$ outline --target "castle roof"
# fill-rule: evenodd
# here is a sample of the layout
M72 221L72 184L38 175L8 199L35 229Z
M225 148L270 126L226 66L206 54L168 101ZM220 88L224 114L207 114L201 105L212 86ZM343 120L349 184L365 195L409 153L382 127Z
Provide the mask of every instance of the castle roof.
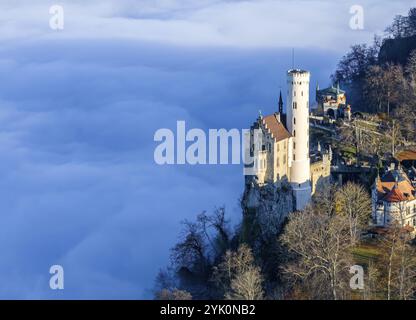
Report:
M333 86L320 90L317 90L317 94L320 95L330 95L345 94L345 91L340 89Z
M376 187L379 200L390 202L397 202L415 199L415 189L412 185L409 179L402 170L398 169L388 171L383 177L376 179Z
M271 114L273 115L265 116L262 120L265 127L271 134L275 141L278 142L287 139L291 136L279 118L280 118L278 114Z
M397 184L383 197L383 199L381 200L388 202L400 202L408 200L408 196L407 198L400 189Z
M301 69L290 69L289 71L288 69L288 74L308 74L309 72L309 71Z

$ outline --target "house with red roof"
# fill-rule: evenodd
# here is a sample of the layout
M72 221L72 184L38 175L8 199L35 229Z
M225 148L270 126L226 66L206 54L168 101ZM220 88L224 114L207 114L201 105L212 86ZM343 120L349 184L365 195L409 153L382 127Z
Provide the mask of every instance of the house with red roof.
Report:
M372 187L372 216L374 225L384 227L386 227L393 222L397 222L404 227L411 227L415 229L416 225L416 189L407 175L400 166L397 168L388 170L382 177L378 176Z

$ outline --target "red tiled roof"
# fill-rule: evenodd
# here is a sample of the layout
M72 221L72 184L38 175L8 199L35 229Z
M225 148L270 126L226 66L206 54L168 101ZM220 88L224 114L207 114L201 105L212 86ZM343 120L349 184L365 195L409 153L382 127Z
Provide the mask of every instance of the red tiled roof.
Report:
M278 142L286 139L290 137L291 137L290 133L288 132L282 123L282 122L278 121L275 114L273 114L263 118L263 123L268 130L269 130L276 142Z
M399 172L400 176L398 178L396 183L394 176L392 172L388 172L380 179L376 181L376 186L378 194L378 199L384 201L395 202L404 201L396 199L400 199L411 200L415 199L414 194L415 190L408 178L404 173ZM395 186L402 196L397 196L398 192L391 193ZM388 199L392 199L391 201Z
M384 201L391 202L399 202L408 200L408 196L407 198L401 191L398 186L399 185L395 185L391 191L386 194L383 198Z

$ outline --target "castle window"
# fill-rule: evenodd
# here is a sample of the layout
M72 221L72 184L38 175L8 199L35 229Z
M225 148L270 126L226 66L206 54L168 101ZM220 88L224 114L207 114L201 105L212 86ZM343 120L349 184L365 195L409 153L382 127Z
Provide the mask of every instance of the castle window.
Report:
M268 151L271 152L271 143L268 143Z
M278 168L280 165L280 160L281 159L277 158L277 164L276 164Z
M265 151L266 150L266 146L264 145L262 145L262 151Z
M294 149L296 149L296 143L293 143Z
M296 124L296 118L294 118L294 124Z
M301 93L301 96L303 96L303 90Z
M293 156L293 160L295 161L296 160L296 156L294 154Z
M296 137L296 130L293 131L293 136Z
M286 162L286 154L284 154L283 157L283 163L285 166Z
M296 91L294 91L294 95L296 98Z

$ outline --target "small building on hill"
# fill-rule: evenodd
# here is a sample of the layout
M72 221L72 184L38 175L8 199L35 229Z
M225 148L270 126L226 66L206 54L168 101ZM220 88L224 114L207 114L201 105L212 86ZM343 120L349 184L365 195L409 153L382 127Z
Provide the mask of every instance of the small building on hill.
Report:
M403 171L401 167L388 170L382 177L378 176L372 187L372 216L374 225L384 227L386 227L393 222L397 222L404 227L416 227L416 189L408 175Z
M346 97L346 92L340 89L339 84L335 87L333 86L320 90L318 84L316 91L316 99L318 106L318 113L331 118L335 119L342 118L350 120L351 118L351 106L347 104Z

